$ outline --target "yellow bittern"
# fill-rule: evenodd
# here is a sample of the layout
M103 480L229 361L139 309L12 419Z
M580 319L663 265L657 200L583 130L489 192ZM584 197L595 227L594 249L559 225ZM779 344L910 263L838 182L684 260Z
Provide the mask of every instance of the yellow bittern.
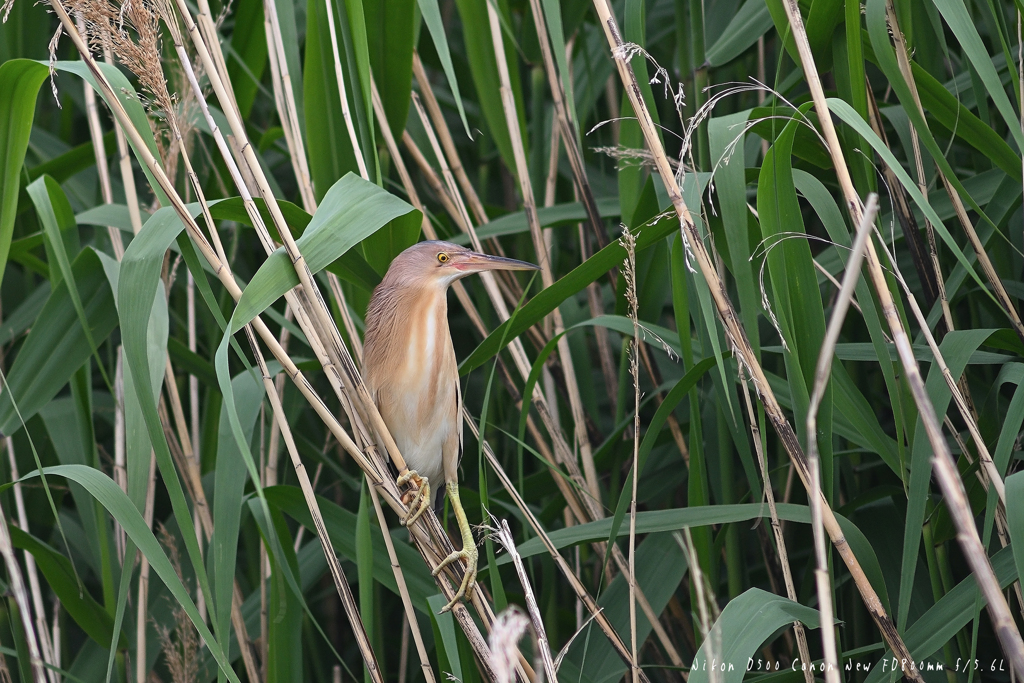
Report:
M447 319L447 290L453 282L469 275L490 270L537 270L535 265L512 259L481 254L446 241L423 241L408 248L395 258L381 283L374 289L365 319L364 370L366 386L409 469L398 478L399 487L412 480L419 490L410 502L410 516L403 522L410 525L430 504L430 485L442 476L462 537L462 549L449 554L434 571L435 576L445 567L460 558L466 562L464 578L453 600L443 610L448 610L461 598L470 596L475 581L478 556L475 541L458 493L458 466L462 448L462 400L458 368ZM437 495L437 504L443 500L443 495Z

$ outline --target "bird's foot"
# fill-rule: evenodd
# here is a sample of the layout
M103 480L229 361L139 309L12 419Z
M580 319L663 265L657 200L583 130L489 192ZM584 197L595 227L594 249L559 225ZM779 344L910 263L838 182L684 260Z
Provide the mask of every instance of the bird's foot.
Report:
M409 491L403 495L402 500L411 513L401 521L402 526L412 526L429 507L431 501L429 479L420 475L414 470L407 470L396 479L396 485L400 488L411 482L416 487L414 491Z
M478 551L471 538L461 550L454 551L450 554L433 570L432 574L435 578L448 565L458 560L464 560L466 564L462 582L458 590L450 602L442 609L441 613L450 611L458 601L471 599L473 589L476 583L478 556Z

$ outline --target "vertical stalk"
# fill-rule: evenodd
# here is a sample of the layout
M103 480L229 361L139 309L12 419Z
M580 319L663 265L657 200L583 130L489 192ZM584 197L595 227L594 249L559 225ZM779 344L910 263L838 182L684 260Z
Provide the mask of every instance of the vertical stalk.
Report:
M8 581L21 617L30 656L30 663L33 674L34 683L48 683L33 622L29 600L21 570L15 555L5 515L0 507L0 553L3 557L7 568Z
M50 638L37 568L33 555L26 550L23 553L33 608L31 615L34 619L42 656L46 664L54 666L53 643ZM15 506L18 517L18 527L26 532L30 531L24 500L22 484L18 481L19 477L13 445L13 440L7 436L4 441L8 454L15 501ZM52 669L47 669L47 676L50 683L60 683L59 675Z
M550 133L548 172L545 185L544 206L549 207L554 205L558 174L559 145L560 135L558 126L553 121ZM547 401L551 407L555 423L561 429L561 423L557 399L557 388L549 367L545 365L542 371L542 380ZM542 233L545 247L548 253L551 253L553 242L553 229L549 227L543 229ZM550 338L550 330L546 330L547 334Z
M577 130L565 104L566 90L555 65L544 14L539 0L530 0L531 11L537 33L543 63L550 88L555 111L555 117L560 129L562 143L565 147L578 194L587 214L589 223L600 248L607 246L608 242L600 215L587 177L582 154L577 137ZM497 55L500 66L503 59L503 55ZM561 74L561 77L568 78L570 74Z
M275 0L265 0L264 6L265 20L265 29L268 45L268 54L276 105L285 135L286 144L290 152L290 158L299 187L304 206L315 207L316 203L299 123L290 71L287 62Z
M809 403L806 425L807 456L809 464L811 489L809 493L816 564L815 575L818 595L827 683L839 683L840 678L838 658L836 648L832 598L821 508L823 498L820 485L820 463L817 440L817 414L827 386L834 352L859 274L865 248L877 209L877 195L871 194L868 199L847 264L842 286L834 306L816 366L815 381Z
M124 393L123 350L119 344L116 351L115 392L114 448L114 480L121 489L127 494L126 453L126 435ZM126 535L124 529L119 525L115 523L115 545L120 563L123 565L126 547Z
M400 593L404 609L404 621L406 628L416 620L416 616L406 582L394 548L394 543L388 531L384 515L376 488L372 485L368 487L385 543L391 565ZM422 671L426 683L435 683L435 678L420 630L417 626L411 629ZM407 638L408 630L403 627L403 641ZM407 654L407 648L403 648L403 654ZM399 670L404 672L404 664Z
M478 224L482 225L489 221L483 205L462 164L449 129L446 123L417 51L413 53L413 72L419 87L421 96L432 121L435 127L448 161L449 166L461 189Z
M340 57L334 17L334 12L332 0L324 0L327 14L327 20L331 43L336 80L339 91L340 103L348 134L360 174L365 179L370 179L355 128L348 102L344 76L340 62Z
M188 376L190 420L190 437L193 465L197 472L201 472L200 438L199 393L198 378L191 372ZM191 271L187 271L186 293L187 301L187 340L189 350L194 354L197 350L195 298L195 284ZM197 542L201 545L203 539L200 515L198 510L193 510L193 523L196 532ZM197 608L202 618L206 619L207 609L205 596L200 590L198 593Z
M102 196L104 204L113 204L113 197L110 176L106 155L95 92L89 83L85 82L83 86L90 137L93 144L95 162ZM108 233L115 256L119 261L124 252L124 247L119 228L107 226ZM79 29L82 33L86 33L84 18L79 14L76 18Z
M625 229L620 242L625 249L627 256L623 266L624 275L626 279L626 296L629 314L633 328L633 335L629 356L629 367L634 387L632 483L630 503L629 547L628 555L629 571L627 578L629 585L629 604L632 660L631 665L632 683L639 683L639 664L637 654L636 615L636 585L635 562L637 483L639 475L640 417L639 357L640 331L639 327L635 264L635 236Z
M146 556L140 553L140 572L137 590L136 615L136 642L135 681L144 681L148 680L147 655L147 626L149 618L148 603L148 594L150 565ZM145 504L143 517L148 528L152 529L154 512L156 462L155 453L151 452L151 456Z
M140 205L136 188L129 146L124 132L119 125L114 125L118 156L118 162L133 234L138 234L142 226ZM108 47L104 47L104 60L107 64L114 65L113 55Z

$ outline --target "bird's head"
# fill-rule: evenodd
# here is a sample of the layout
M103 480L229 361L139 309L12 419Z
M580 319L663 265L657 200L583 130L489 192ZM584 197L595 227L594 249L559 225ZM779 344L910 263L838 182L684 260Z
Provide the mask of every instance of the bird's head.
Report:
M443 241L423 241L409 247L393 260L385 277L385 281L398 284L427 286L431 284L445 288L455 281L472 274L492 270L539 270L538 266L524 261L478 253L459 245Z

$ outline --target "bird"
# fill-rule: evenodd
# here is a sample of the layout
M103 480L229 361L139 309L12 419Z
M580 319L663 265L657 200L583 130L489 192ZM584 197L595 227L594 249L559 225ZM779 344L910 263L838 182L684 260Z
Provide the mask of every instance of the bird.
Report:
M429 506L431 483L443 481L445 487L437 489L437 506L443 501L443 490L448 495L462 538L462 548L449 554L432 572L435 577L448 565L458 560L465 561L465 571L459 590L441 612L449 611L460 599L470 599L475 582L478 556L475 539L458 495L458 467L462 451L462 396L457 362L447 318L447 289L456 281L473 274L495 270L539 270L539 266L523 261L480 253L449 242L432 240L415 243L394 258L380 284L373 291L365 318L363 374L368 392L409 469L398 476L399 488L411 482L418 488L407 503L411 511L402 524L411 525Z

